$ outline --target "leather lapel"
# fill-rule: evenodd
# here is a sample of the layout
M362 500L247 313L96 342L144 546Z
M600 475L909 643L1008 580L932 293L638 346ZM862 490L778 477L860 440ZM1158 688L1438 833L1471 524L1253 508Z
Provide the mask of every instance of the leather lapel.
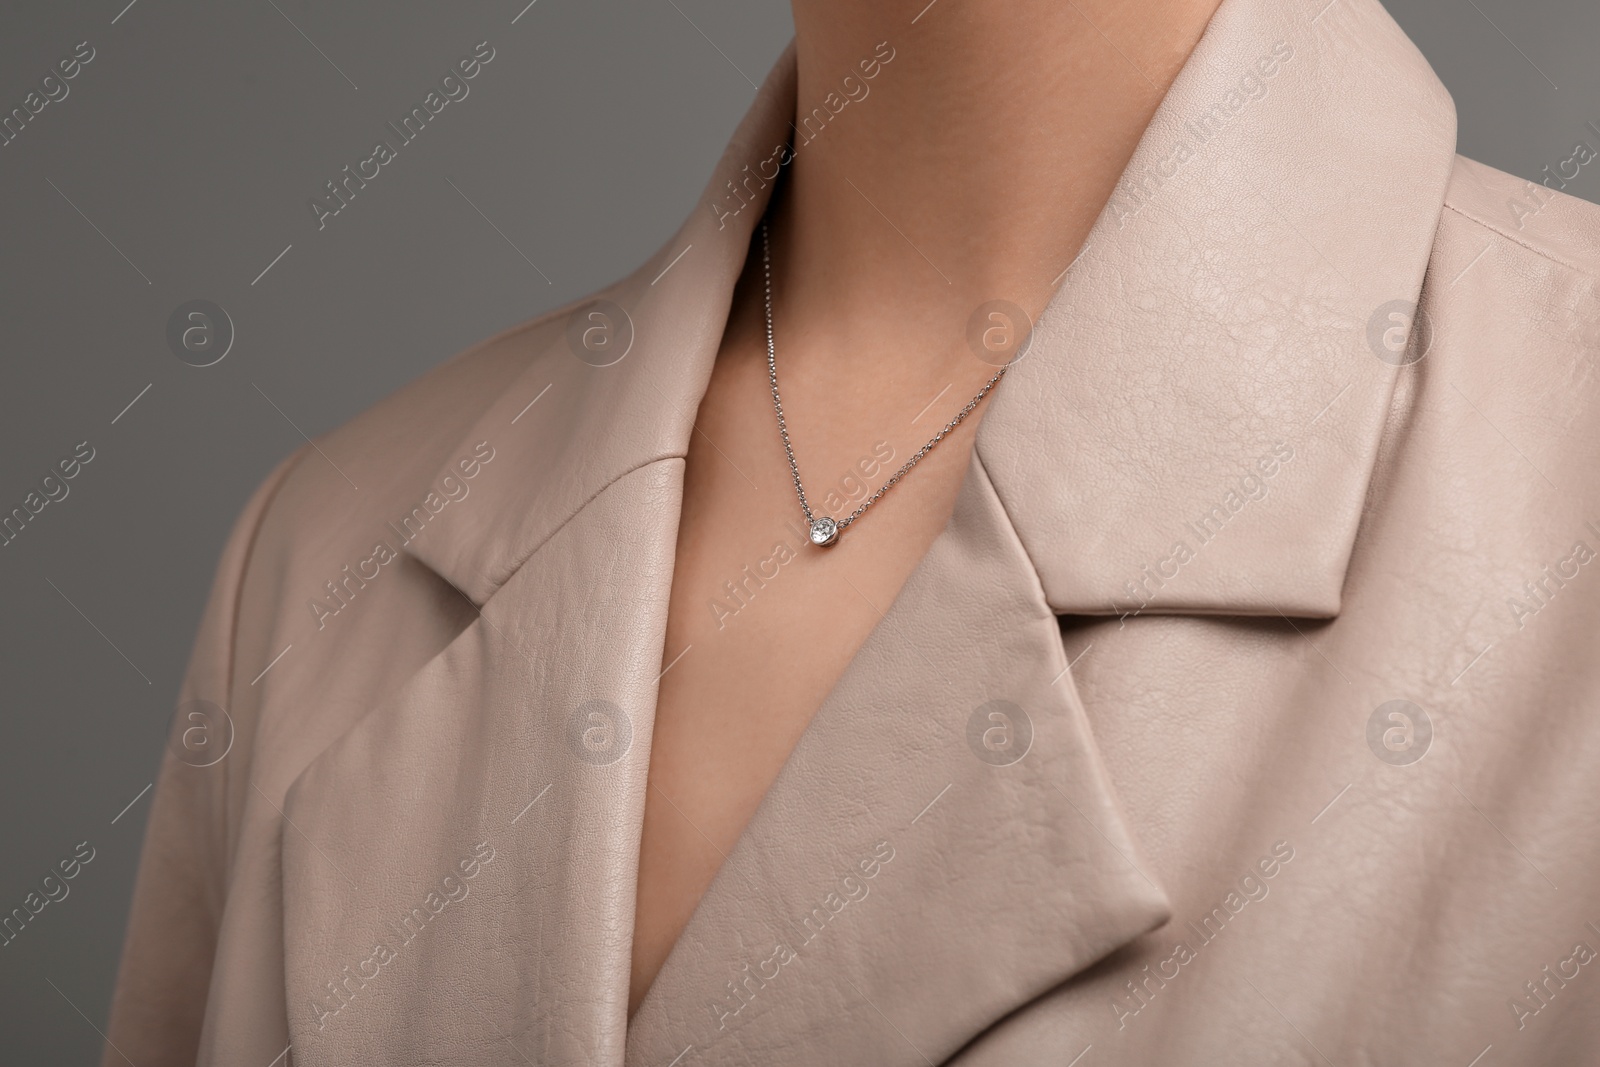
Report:
M1454 159L1455 117L1450 99L1424 59L1375 0L1298 3L1225 0L1143 136L1119 186L1037 326L1030 350L996 394L979 430L978 447L1057 612L1064 614L1200 613L1329 617L1337 614L1345 572L1401 364L1420 357L1420 330L1407 338Z
M473 507L443 509L406 549L479 608L479 617L390 700L372 709L300 773L288 792L282 854L287 998L296 1064L498 1062L617 1064L623 1056L639 836L687 447L752 231L770 188L751 184L746 210L696 211L651 263L598 295L484 343L524 348L528 365L501 399L480 414L452 457L495 450L472 481ZM793 112L792 49L778 63L708 184L707 201L771 148L768 140ZM617 353L586 349L581 334L597 326ZM459 481L454 458L431 484Z
M1058 625L1010 523L975 456L954 516L813 721L700 905L631 1025L628 1065L869 1063L891 1065L941 1062L989 1023L1169 917L1165 894L1139 872L1133 834L1123 819L1067 670Z
M374 709L300 775L286 798L283 848L284 926L289 1021L296 1064L513 1062L617 1064L623 1053L638 843L674 544L673 522L681 497L683 462L669 459L623 476L550 538L483 607L480 616L385 705Z

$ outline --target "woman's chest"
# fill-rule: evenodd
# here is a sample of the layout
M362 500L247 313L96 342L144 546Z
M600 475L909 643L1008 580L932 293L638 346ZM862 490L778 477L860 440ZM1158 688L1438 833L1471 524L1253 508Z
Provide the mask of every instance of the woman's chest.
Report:
M946 523L966 468L971 438L963 432L919 464L914 475L876 503L827 547L812 544L769 406L737 402L762 396L735 372L711 384L689 449L655 719L640 857L634 975L636 1002L819 708ZM843 518L859 508L904 462L916 446L843 428L809 453L804 483L814 514Z

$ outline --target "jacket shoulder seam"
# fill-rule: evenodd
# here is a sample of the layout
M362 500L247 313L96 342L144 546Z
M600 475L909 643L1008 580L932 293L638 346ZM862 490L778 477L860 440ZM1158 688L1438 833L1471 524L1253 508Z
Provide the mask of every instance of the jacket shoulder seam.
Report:
M1491 222L1446 200L1442 206L1448 210L1507 241L1557 265L1588 277L1595 277L1592 273L1577 264L1568 261L1550 250L1531 243L1507 232L1498 225Z

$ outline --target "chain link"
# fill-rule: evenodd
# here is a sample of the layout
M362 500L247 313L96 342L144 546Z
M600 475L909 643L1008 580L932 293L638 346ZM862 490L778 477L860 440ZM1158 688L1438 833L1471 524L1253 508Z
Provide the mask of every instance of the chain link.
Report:
M816 518L806 497L783 411L777 378L773 315L772 280L769 228L764 218L761 223L763 265L765 284L765 311L769 380L778 426L788 461L795 490L808 525ZM952 419L914 454L874 493L847 517L836 522L840 532L861 517L867 509L893 487L924 457L968 416L1001 379L1009 368L1008 363L1001 367Z

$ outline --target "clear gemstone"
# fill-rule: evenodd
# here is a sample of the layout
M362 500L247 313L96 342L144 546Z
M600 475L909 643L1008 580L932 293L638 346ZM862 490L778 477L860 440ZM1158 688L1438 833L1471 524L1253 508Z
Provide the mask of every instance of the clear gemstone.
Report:
M821 546L830 545L836 541L838 534L838 527L836 521L829 517L817 517L810 523L809 536L812 543Z

